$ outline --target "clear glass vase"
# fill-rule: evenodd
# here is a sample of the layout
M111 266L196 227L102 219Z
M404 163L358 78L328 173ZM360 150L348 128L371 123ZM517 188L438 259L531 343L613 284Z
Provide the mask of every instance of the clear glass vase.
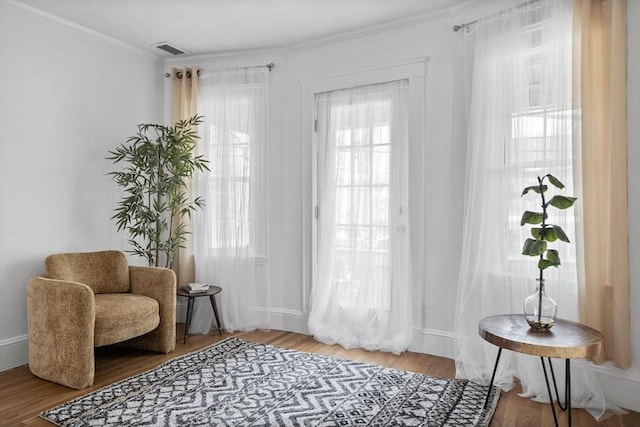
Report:
M524 312L526 320L532 329L542 331L546 331L552 328L556 320L557 308L557 304L553 299L546 295L544 287L544 278L541 283L539 279L535 279L539 282L535 292L524 300Z

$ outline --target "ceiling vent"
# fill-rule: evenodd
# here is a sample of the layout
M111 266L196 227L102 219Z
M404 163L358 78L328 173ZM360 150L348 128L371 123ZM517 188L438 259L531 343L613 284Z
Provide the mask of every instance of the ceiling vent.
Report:
M158 49L175 56L186 54L190 53L189 52L183 49L177 47L167 42L161 42L154 45L153 46Z

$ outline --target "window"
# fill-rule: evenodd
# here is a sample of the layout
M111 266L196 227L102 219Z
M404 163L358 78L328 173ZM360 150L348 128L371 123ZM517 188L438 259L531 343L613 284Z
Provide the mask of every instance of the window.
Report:
M573 163L572 128L574 121L574 112L566 100L571 100L571 75L571 51L549 30L550 22L539 10L533 10L529 15L530 24L521 33L523 49L521 55L523 90L514 102L514 111L511 115L511 134L504 151L509 178L508 190L513 197L509 226L513 244L508 253L509 263L531 263L529 259L521 254L521 244L527 236L528 228L520 226L521 213L526 209L536 210L531 198L518 197L524 187L536 184L535 179L538 175L551 174L559 178L566 185L562 193L568 195L574 195L573 176ZM575 222L573 211L554 211L550 222L561 222L564 229L574 236ZM561 246L563 268L575 270L575 246L565 245Z
M207 79L206 74L201 80L199 111L204 118L204 125L201 133L202 143L201 153L210 161L210 170L201 182L206 206L205 210L209 248L220 253L239 251L248 256L263 256L266 231L266 166L265 162L266 148L266 77L267 71L242 69L215 73Z
M335 132L336 156L336 215L335 222L336 292L358 292L354 287L367 286L362 280L353 277L353 258L370 258L379 260L369 265L373 277L380 281L379 285L369 284L369 305L380 300L388 310L389 290L389 279L385 259L390 256L389 239L390 131L390 106L387 100L374 102L371 106L360 104L335 106L331 113L335 117L351 117L355 115L353 111L365 108L374 108L378 113L373 121L365 126L361 124L348 122Z
M251 226L249 213L251 180L251 134L245 123L237 122L232 126L226 126L218 124L211 124L207 133L209 140L207 158L213 159L208 177L210 187L210 196L220 207L210 211L210 221L218 233L211 243L212 247L217 249L250 246L250 232ZM239 101L238 109L246 113L250 103Z

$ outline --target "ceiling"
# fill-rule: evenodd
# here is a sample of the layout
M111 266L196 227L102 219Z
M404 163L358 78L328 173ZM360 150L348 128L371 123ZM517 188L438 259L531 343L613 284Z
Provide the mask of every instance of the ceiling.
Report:
M301 44L342 34L348 34L396 22L408 21L438 14L450 13L453 9L474 0L6 0L11 4L65 24L110 38L161 57L172 56L152 46L162 42L167 42L194 55L276 48Z

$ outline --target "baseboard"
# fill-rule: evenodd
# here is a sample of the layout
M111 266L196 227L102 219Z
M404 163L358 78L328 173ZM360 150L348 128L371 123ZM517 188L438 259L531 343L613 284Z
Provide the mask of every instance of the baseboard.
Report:
M609 401L623 408L637 412L640 412L640 400L639 396L640 386L640 367L633 367L627 370L623 370L616 368L609 362L603 365L592 367L596 377L608 401Z
M271 329L276 329L294 332L309 335L310 333L307 326L307 314L297 310L283 309L276 308L269 310L269 324Z
M0 340L0 372L24 365L28 363L28 335L22 335L16 337Z
M255 309L261 319L265 320L267 329L280 330L305 334L309 334L306 322L307 315L301 311L283 308L267 308L262 307ZM186 302L178 302L176 308L176 318L178 323L186 323L186 316L187 306ZM224 317L220 320L224 325ZM212 320L212 327L215 325L214 320Z
M438 356L453 359L455 358L455 343L456 337L454 333L450 332L432 329L423 329L414 327L413 335L413 339L409 347L410 351Z

